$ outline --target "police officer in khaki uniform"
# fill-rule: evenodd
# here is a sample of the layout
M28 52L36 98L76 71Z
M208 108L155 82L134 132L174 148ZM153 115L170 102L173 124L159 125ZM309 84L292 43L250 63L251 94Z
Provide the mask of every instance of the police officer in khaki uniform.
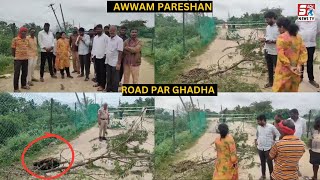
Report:
M98 111L98 116L99 132L99 139L100 141L105 140L107 140L105 136L107 128L108 123L109 125L110 119L109 117L108 106L106 102Z

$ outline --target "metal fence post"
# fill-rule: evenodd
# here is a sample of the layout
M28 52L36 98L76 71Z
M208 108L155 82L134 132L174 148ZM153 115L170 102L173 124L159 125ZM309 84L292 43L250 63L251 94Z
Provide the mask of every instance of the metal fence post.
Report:
M175 112L173 109L173 151L175 151L176 147L176 140L175 133L176 129L175 118Z
M75 102L75 115L74 120L75 128L77 124L76 125L77 117L77 106Z
M309 112L309 117L307 129L307 139L309 136L310 128L311 114L311 109Z
M185 37L185 14L183 11L183 54L184 56L186 51L185 48L186 50Z
M52 133L53 132L52 127L53 111L53 98L51 98L51 109L50 116L49 125L50 133Z

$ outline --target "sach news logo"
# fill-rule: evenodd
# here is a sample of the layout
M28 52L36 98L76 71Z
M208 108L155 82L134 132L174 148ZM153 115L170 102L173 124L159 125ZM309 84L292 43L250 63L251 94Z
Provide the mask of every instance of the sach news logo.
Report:
M315 4L298 4L298 21L315 21L315 12L316 8Z

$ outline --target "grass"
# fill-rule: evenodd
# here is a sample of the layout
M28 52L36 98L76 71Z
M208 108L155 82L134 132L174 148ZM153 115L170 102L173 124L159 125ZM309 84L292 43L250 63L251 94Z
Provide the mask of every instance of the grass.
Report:
M201 46L199 37L195 37L190 39L186 40L187 47L189 47L189 50L187 50L188 54L187 55L183 55L182 51L182 47L180 44L174 47L172 47L172 51L168 51L168 57L167 57L163 59L170 58L176 59L175 63L167 66L173 66L169 69L174 69L170 71L161 72L161 70L157 70L161 73L157 76L157 83L174 83L175 81L179 81L178 78L179 75L185 72L185 70L191 67L196 63L194 58L204 53L207 49L210 44L210 43L204 46ZM161 54L166 53L161 49L160 48L158 54ZM214 41L215 38L217 34L215 34L211 42ZM171 55L178 52L179 52L180 51L181 52L175 55L177 56ZM157 55L155 57L159 58Z
M5 74L11 74L13 72L14 62L13 57L7 56L0 54L0 75Z
M180 160L185 156L181 152L194 146L198 138L202 136L202 134L207 130L205 129L199 136L199 137L193 137L191 133L188 131L184 131L180 133L176 134L176 147L174 151L173 148L173 140L170 138L165 139L164 141L155 147L155 179L166 179L174 174L173 169L169 166Z
M6 141L5 145L0 146L0 165L3 167L13 164L18 163L20 160L21 153L28 143L37 138L45 134L39 134L31 135L26 132L25 133L21 133L17 136L10 139ZM25 160L27 165L28 164L37 159L42 155L51 155L47 152L53 152L52 147L48 147L48 144L52 142L56 142L56 145L62 144L61 141L54 138L49 138L51 139L46 139L36 143L30 148L26 154ZM76 128L72 126L68 126L61 128L57 129L52 133L58 134L69 141L74 139L78 137L81 133L92 127L96 123L89 125L80 129L76 129Z
M152 51L152 39L148 38L141 38L139 39L143 42L142 53L142 57L144 57L147 61L148 62L153 65L154 63L154 55Z

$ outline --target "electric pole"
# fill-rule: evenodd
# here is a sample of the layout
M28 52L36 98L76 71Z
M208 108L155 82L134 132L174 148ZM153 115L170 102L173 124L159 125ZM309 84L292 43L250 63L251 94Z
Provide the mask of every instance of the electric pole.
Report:
M56 15L55 11L53 7L54 4L51 4L47 7L51 7L51 8L53 12L57 22L61 31L62 31L62 29L58 19Z
M190 98L193 109L194 111L195 108L191 95Z
M62 16L64 27L65 31L67 31L66 26L66 25L63 12L61 4L60 3L60 8Z

